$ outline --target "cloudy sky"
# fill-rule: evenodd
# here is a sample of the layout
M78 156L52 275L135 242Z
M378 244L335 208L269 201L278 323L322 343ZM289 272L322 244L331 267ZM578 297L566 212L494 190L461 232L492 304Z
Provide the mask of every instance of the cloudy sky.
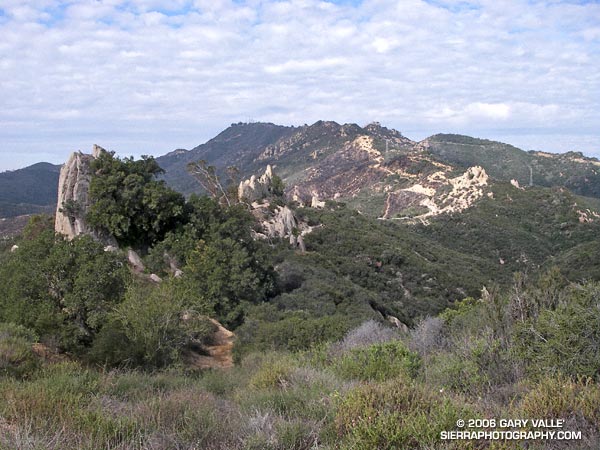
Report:
M190 148L206 141L233 122L253 120L298 125L322 119L365 124L376 120L417 140L438 132L453 132L505 141L527 149L555 151L579 150L600 157L600 1L473 0L80 0L0 0L0 170L12 169L40 161L63 162L72 150L90 151L94 142L123 155L162 154L177 148Z

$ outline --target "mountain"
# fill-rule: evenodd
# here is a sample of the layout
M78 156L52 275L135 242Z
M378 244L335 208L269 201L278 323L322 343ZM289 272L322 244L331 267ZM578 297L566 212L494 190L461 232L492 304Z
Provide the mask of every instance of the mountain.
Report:
M437 134L417 143L397 132L375 123L365 126L320 121L300 127L285 127L263 123L235 124L210 141L189 151L179 150L157 160L166 171L165 178L174 188L189 193L198 189L198 185L185 171L186 163L202 159L217 167L238 166L243 177L262 173L268 164L285 181L287 197L302 205L323 207L326 200L334 199L372 219L380 218L412 226L410 236L403 239L414 244L424 238L436 267L442 261L453 261L456 267L478 267L479 274L473 273L473 287L491 279L509 281L514 271L534 271L551 263L565 268L573 279L594 277L600 268L594 259L581 256L575 249L594 248L600 228L600 161L577 153L553 154L541 152L528 152L503 143L457 135ZM340 236L351 236L360 244L362 236L351 229L346 221L333 218L333 227ZM413 274L403 273L409 280L435 270L422 268ZM326 239L318 252L335 254L336 248L328 249ZM474 292L464 283L456 283L460 276L455 276L455 281L446 285L462 286L466 292ZM417 257L409 266L419 267L425 260ZM386 245L401 249L401 244L392 239ZM313 235L306 240L309 248L314 248ZM442 289L432 289L433 294L443 297ZM356 243L337 243L351 249ZM470 258L479 259L477 264L465 263ZM379 230L378 235L383 236L392 229ZM439 273L454 273L447 267Z
M220 169L224 169L230 166L235 166L241 169L243 177L258 170L261 165L255 163L261 152L275 142L292 134L296 128L275 125L270 123L261 123L245 124L233 124L214 138L190 150L179 149L157 158L159 165L166 171L164 178L171 187L186 195L198 191L198 184L187 171L187 164L200 160L205 160L210 164Z
M482 165L491 177L504 181L517 180L521 186L533 185L549 187L556 186L563 186L577 194L592 197L600 197L600 161L596 158L585 157L581 152L569 152L562 154L556 154L539 151L532 151L526 152L508 144L465 136L449 134L436 134L418 144L436 157L439 161L459 167L466 168L476 165Z
M350 206L368 215L390 219L428 220L440 214L463 211L484 195L485 187L497 181L512 182L517 186L565 187L578 195L600 198L600 161L574 152L555 154L540 152L527 152L503 143L457 135L437 134L417 143L407 138L398 131L386 128L375 122L363 127L353 124L342 125L329 121L319 121L311 125L287 127L266 123L234 124L213 139L191 150L177 150L156 160L166 172L163 178L175 189L186 194L198 191L200 185L186 172L188 162L202 160L222 170L230 166L238 167L243 178L261 172L270 164L287 185L287 196L303 204L316 204L328 199L346 202Z
M0 217L5 218L28 214L51 212L55 209L57 198L58 181L61 166L43 162L21 169L0 173Z

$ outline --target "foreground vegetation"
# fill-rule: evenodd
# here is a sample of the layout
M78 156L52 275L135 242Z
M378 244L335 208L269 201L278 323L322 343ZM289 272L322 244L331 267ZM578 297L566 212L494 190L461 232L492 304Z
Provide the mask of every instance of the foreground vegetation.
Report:
M307 253L299 253L280 241L258 241L251 235L256 222L243 204L205 197L182 198L154 178L160 170L152 160L118 160L108 153L98 160L92 194L101 207L91 211L94 224L116 236L121 246L134 245L145 261L146 274L129 270L124 251L109 251L87 236L68 240L54 234L51 217L35 216L19 239L0 242L0 449L403 449L522 448L523 443L495 441L442 441L439 433L456 429L458 419L564 419L564 430L582 432L577 441L530 441L527 448L599 448L600 440L600 288L596 274L594 224L581 223L568 204L574 199L542 190L531 194L513 193L508 201L489 203L460 217L443 218L426 230L373 220L337 204L322 210L296 210L301 219L317 228L306 239ZM207 317L216 318L236 333L234 368L200 371L187 364L185 356L209 343L216 327ZM514 227L497 210L513 203L512 212L526 218L527 195L537 195L542 203L558 201L562 208L547 209L543 225L525 221ZM510 258L499 266L496 248L505 248ZM479 226L492 216L502 216L490 229ZM390 317L410 326L403 329L390 326ZM150 282L151 272L164 278L161 283ZM511 278L512 268L525 268ZM591 263L581 261L579 249ZM78 205L67 205L74 214Z
M480 299L469 298L435 318L424 319L409 333L401 333L375 321L368 321L345 335L341 340L318 345L306 351L252 352L244 355L233 370L193 372L178 364L156 372L91 367L72 360L47 361L30 351L35 335L21 327L4 324L0 330L2 379L0 386L0 448L161 449L165 448L240 449L373 449L522 448L523 443L480 441L440 441L440 432L456 429L457 419L565 419L565 430L582 431L580 441L532 441L529 448L597 448L600 442L600 361L596 350L600 342L600 284L566 285L558 273L552 271L524 290L518 279L511 294L487 293Z

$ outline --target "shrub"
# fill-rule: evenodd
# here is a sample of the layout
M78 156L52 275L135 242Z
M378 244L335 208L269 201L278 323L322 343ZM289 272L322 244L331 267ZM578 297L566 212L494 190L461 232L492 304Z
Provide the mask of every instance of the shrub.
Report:
M486 379L484 375L480 372L476 362L472 359L464 359L455 353L454 352L439 352L429 357L424 367L424 375L427 383L438 388L454 390L452 391L467 393L476 391L485 383Z
M420 358L416 353L409 351L405 344L400 341L391 341L386 343L376 344L366 347L361 347L353 349L333 362L333 366L336 373L347 379L371 380L382 381L402 375L410 377L415 377L420 367Z
M335 421L339 435L343 438L341 448L354 449L376 449L380 450L405 448L409 449L430 448L439 441L440 432L444 430L454 430L457 419L468 420L476 415L468 408L457 404L413 382L399 378L380 384L366 384L351 390L344 396L340 398Z
M280 359L273 359L269 358L265 360L262 366L253 376L250 380L250 386L259 389L278 388L282 388L289 385L289 379L295 366L291 359L283 357Z
M181 318L182 306L179 300L169 288L168 284L164 283L157 287L137 282L130 285L126 293L124 302L119 305L110 318L110 323L106 325L94 346L91 354L95 362L112 365L139 365L148 368L164 367L180 360L181 353L189 339L185 324Z
M385 326L374 320L368 320L356 328L348 332L341 341L330 346L330 352L332 356L339 355L347 352L352 349L388 342L393 340L397 340L399 336L396 330Z
M600 343L600 287L597 283L584 286L575 286L570 288L565 301L561 303L554 309L543 309L536 318L532 318L518 325L516 329L516 354L528 361L530 370L533 374L557 373L559 372L573 376L581 375L600 378L600 354L598 350Z
M315 425L305 421L295 420L296 421L282 422L276 425L276 430L278 443L277 448L283 450L312 450L318 442L318 436L315 432Z
M0 323L0 376L9 376L19 378L29 377L39 366L39 359L32 349L32 344L37 341L37 337L34 332L22 326L9 323Z
M515 414L525 417L552 419L563 419L567 422L564 428L583 432L582 436L589 444L588 448L597 448L600 443L600 386L589 378L580 377L576 380L561 375L557 376L545 376L533 385L531 389L522 399L515 409Z
M421 355L426 355L432 352L440 349L444 347L446 338L444 334L444 321L438 317L427 317L419 322L415 328L410 331L409 342L409 348Z
M239 343L234 350L238 359L251 350L262 350L266 349L295 351L306 350L319 344L340 338L346 330L345 317L336 315L320 317L314 317L302 311L294 311L281 314L280 320L268 321L250 319L236 331L239 339Z

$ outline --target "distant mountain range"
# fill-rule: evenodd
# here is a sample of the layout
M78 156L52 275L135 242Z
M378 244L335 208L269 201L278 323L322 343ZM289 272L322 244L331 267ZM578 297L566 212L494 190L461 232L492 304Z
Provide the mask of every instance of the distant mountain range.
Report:
M242 178L261 173L269 163L286 184L288 196L309 202L313 196L321 200L334 199L346 202L360 211L377 217L394 218L434 214L464 209L465 203L457 198L462 195L468 205L475 201L455 186L465 182L459 179L470 167L481 166L491 181L512 182L519 186L564 187L579 195L600 198L600 161L575 152L556 154L521 150L508 144L458 135L438 134L417 143L398 132L375 123L362 127L355 124L338 124L334 122L319 121L311 125L288 127L265 123L243 123L233 124L213 139L191 150L177 150L156 159L165 171L164 179L175 189L186 194L198 191L198 183L188 174L186 167L189 162L202 160L222 170L230 166L238 167Z
M27 214L46 213L53 212L56 204L59 175L61 166L43 162L22 169L0 173L0 218L14 217Z
M309 203L313 197L321 201L335 198L373 216L389 218L415 217L463 209L458 199L459 193L453 186L464 182L459 180L471 166L481 166L492 181L507 182L513 180L520 186L564 187L579 195L600 198L600 161L574 152L555 154L521 150L508 144L458 135L438 134L419 142L412 141L397 131L374 123L361 127L355 124L339 124L329 121L319 121L313 124L296 127L275 125L271 123L243 123L233 124L211 140L190 150L178 149L156 159L165 172L164 179L173 188L187 195L199 191L199 185L187 171L187 164L201 159L223 171L232 165L239 169L241 178L261 173L269 163L286 184L289 197ZM39 163L23 169L0 173L0 218L51 211L55 208L60 166L46 163Z

